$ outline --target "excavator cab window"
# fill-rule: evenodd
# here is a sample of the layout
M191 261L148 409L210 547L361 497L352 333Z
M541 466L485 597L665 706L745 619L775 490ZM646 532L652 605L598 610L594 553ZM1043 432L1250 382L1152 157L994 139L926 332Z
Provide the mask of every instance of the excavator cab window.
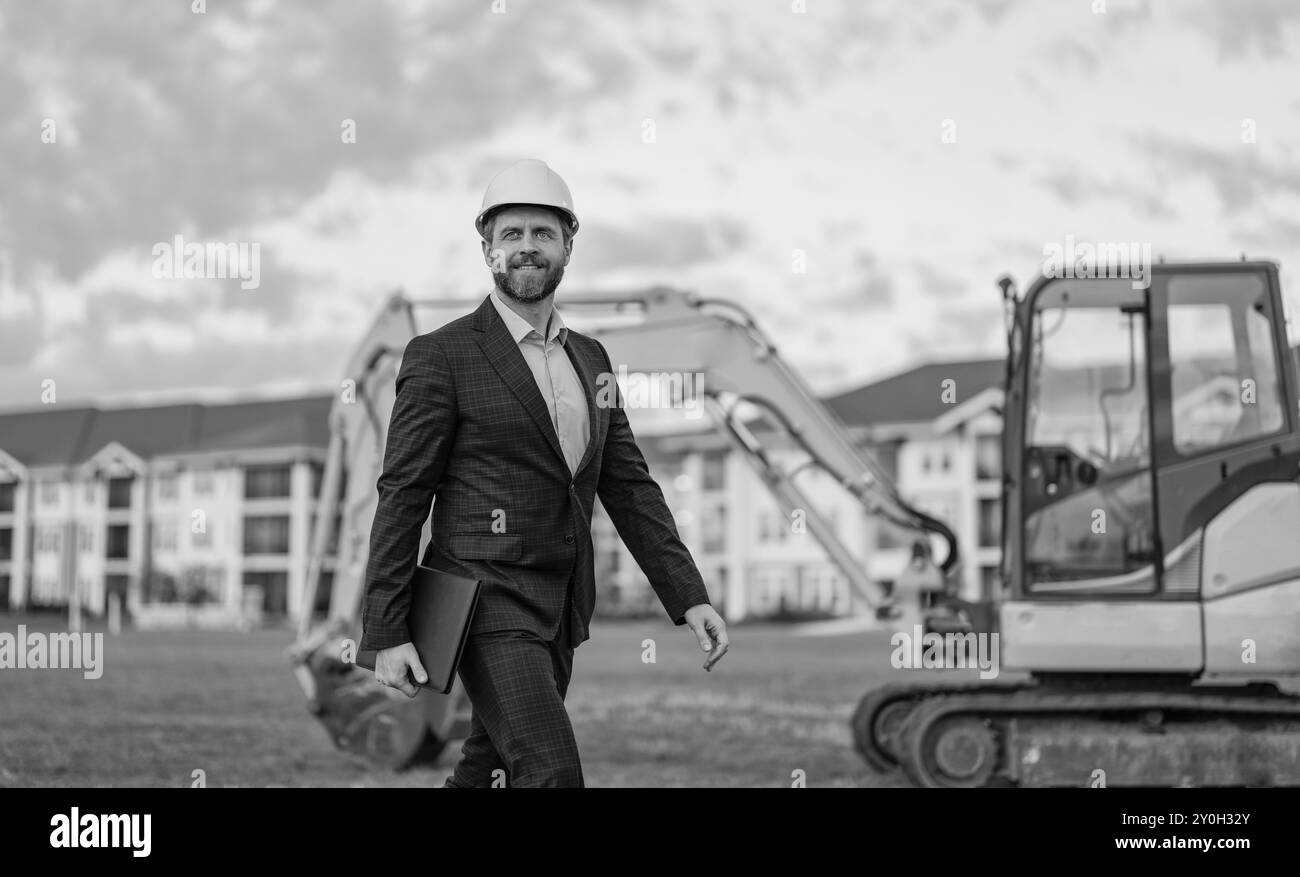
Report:
M1026 584L1031 591L1105 590L1111 592L1147 593L1155 589L1150 418L1147 342L1148 318L1145 292L1127 280L1069 280L1050 282L1037 294L1029 327L1024 490Z
M1271 311L1264 279L1256 274L1190 274L1169 278L1167 312L1172 402L1173 447L1180 457L1188 457L1281 431L1284 419L1279 367L1275 358Z

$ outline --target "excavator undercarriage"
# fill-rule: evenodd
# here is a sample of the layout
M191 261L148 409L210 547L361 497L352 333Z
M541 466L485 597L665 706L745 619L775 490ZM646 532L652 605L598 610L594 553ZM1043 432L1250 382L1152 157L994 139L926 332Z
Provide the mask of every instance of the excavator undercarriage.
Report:
M1080 676L1063 680L1011 685L885 686L865 695L851 719L857 750L875 770L885 772L900 768L912 783L921 787L1046 786L1300 786L1300 698L1266 683L1216 687L1169 681Z

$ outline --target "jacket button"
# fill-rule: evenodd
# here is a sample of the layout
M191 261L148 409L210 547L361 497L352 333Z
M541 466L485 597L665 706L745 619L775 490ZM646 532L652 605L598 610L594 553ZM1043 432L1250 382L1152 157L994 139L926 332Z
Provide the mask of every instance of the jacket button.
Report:
M575 536L571 535L566 535L565 539L566 543L571 544L575 543Z

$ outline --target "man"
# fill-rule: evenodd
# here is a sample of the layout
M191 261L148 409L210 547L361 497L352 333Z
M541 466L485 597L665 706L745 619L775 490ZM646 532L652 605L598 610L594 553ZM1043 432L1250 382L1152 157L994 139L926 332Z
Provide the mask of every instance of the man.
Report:
M552 300L570 258L578 221L566 183L542 161L520 160L490 182L475 224L496 287L474 312L409 341L399 370L367 568L361 649L377 649L376 679L413 697L426 674L408 634L406 619L420 534L434 496L432 538L421 563L485 582L458 672L473 707L470 733L447 787L488 787L502 770L508 786L585 786L578 750L564 703L575 648L587 639L596 597L590 521L597 496L675 625L688 625L706 652L728 644L724 622L710 604L704 582L637 447L617 393L613 405L596 405L598 379L615 371L602 343L567 329Z

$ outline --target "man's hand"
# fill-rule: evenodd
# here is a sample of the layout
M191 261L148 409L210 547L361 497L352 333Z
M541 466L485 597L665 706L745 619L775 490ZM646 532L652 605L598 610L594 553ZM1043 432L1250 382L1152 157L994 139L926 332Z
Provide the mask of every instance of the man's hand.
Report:
M409 697L415 697L419 691L417 685L411 682L408 676L408 667L411 675L419 683L427 682L427 674L419 659L417 651L412 642L408 642L401 645L379 651L376 656L375 669L376 679L385 686L397 688Z
M727 639L725 623L710 604L699 604L688 609L684 616L686 623L696 635L703 650L710 653L716 645L721 646L729 644Z

